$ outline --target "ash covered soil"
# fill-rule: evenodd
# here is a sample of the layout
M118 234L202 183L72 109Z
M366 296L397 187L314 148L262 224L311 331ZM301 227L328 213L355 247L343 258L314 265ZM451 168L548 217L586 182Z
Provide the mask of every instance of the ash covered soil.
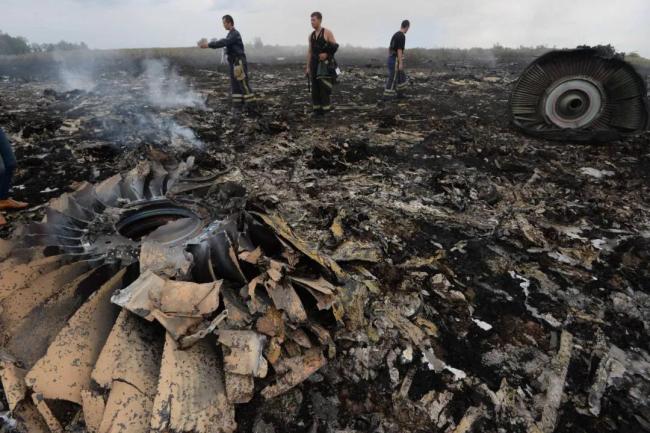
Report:
M256 109L240 117L229 108L227 74L222 70L182 68L160 81L145 67L105 72L77 85L90 90L63 90L62 82L0 78L0 123L13 141L19 163L13 196L31 203L31 209L7 215L10 224L0 231L7 238L18 224L41 219L42 204L84 181L95 182L135 166L137 162L161 151L183 158L194 154L199 172L222 171L247 189L249 201L282 215L300 235L349 268L368 276L369 296L363 303L363 323L337 332L337 359L291 392L268 402L260 398L236 408L240 432L294 432L449 432L629 432L650 431L650 133L607 144L578 145L527 138L509 127L507 113L508 92L525 63L488 67L469 64L410 70L409 99L379 104L385 73L380 67L346 67L334 95L337 110L327 117L312 118L301 66L251 65L253 86L262 99ZM442 365L432 365L423 353L431 350Z

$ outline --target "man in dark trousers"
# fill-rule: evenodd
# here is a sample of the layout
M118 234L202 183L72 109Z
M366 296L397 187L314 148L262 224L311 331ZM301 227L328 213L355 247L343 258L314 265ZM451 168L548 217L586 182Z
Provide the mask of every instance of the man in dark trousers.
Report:
M16 160L9 141L3 130L0 128L0 211L22 209L27 207L28 203L19 202L9 197L12 178L17 165ZM7 224L4 216L0 213L0 226Z
M226 38L209 42L205 39L200 40L198 44L199 48L213 48L211 49L225 48L225 52L229 65L232 99L234 103L239 104L253 102L255 98L254 94L249 83L247 60L241 35L235 28L233 19L231 15L226 15L222 18L223 26L229 32Z
M314 30L309 37L308 41L309 45L305 70L305 74L309 76L311 81L311 87L313 110L316 115L320 115L332 111L331 98L332 89L338 72L334 56L339 47L333 34L331 31L322 27L322 14L318 12L311 13L311 25Z
M407 78L404 69L404 65L403 61L406 42L406 34L411 26L409 20L404 20L399 31L394 34L390 43L388 61L388 77L384 93L384 97L388 99L398 97L403 97L403 91L407 84Z

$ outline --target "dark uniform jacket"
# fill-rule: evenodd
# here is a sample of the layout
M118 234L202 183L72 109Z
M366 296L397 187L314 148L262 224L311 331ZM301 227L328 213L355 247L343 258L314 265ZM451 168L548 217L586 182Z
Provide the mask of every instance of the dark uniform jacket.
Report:
M233 63L239 59L244 59L245 57L244 44L241 35L234 27L228 34L226 38L220 40L212 41L208 44L210 48L216 49L225 47L225 53L229 62Z

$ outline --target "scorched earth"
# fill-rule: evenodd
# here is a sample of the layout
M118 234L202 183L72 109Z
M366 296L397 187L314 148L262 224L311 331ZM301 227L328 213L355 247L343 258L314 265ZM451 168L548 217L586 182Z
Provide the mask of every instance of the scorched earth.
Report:
M31 203L27 211L7 214L9 225L0 231L3 238L17 237L21 226L42 220L48 200L130 170L147 160L175 165L192 157L191 177L209 179L214 184L187 194L207 208L219 203L282 217L310 247L333 259L363 285L343 318L318 318L335 340L325 366L279 396L267 398L261 392L270 379L256 379L252 401L234 406L238 431L271 432L629 432L650 431L650 206L650 133L607 144L560 143L528 138L511 129L506 114L510 88L527 61L487 65L469 60L461 64L434 63L410 70L410 99L379 103L385 73L379 62L346 67L334 94L336 112L323 118L311 118L306 82L298 64L252 64L252 84L262 99L257 107L244 114L232 113L228 100L226 75L222 70L175 65L173 61L131 60L90 75L71 70L56 79L7 76L0 78L0 123L14 143L19 164L13 196ZM55 419L72 431L86 431L89 423L79 405L50 403ZM6 375L11 367L31 370L3 350L0 355ZM2 273L7 274L12 253L9 241L1 241ZM0 404L4 432L15 420L5 397ZM311 336L281 357L309 350ZM0 312L19 293L0 297ZM11 338L12 329L2 329L1 343Z

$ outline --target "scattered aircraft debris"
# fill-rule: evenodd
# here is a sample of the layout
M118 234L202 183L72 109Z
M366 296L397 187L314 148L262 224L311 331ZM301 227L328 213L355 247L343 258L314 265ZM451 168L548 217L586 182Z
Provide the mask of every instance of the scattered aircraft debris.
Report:
M182 68L206 106L157 107L136 97L148 87L137 71L105 70L92 91L60 91L54 82L0 78L0 123L14 141L20 161L14 192L33 207L7 216L10 224L0 230L0 428L32 431L109 432L127 423L134 431L235 430L245 432L521 432L543 431L600 432L649 431L648 283L650 279L647 176L649 132L622 136L610 146L586 146L548 141L514 132L505 113L512 87L530 58L514 57L448 64L441 60L411 71L413 99L377 105L383 81L383 66L348 66L337 91L339 107L327 124L312 121L302 83L290 65L258 65L257 88L265 97L264 110L240 118L230 113L223 71Z

